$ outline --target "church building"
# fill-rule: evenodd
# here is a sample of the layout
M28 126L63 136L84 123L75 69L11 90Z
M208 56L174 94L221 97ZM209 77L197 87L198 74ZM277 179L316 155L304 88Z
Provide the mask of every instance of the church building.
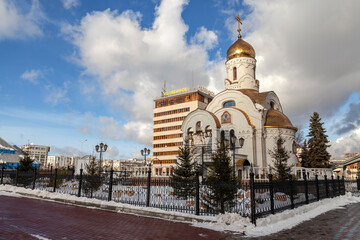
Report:
M249 166L252 165L256 178L266 178L268 173L269 166L273 166L273 162L269 152L277 146L279 135L286 141L283 144L290 156L288 164L296 165L298 162L296 155L296 149L294 140L297 129L292 124L288 118L284 113L279 99L274 91L260 92L260 82L256 78L256 61L254 48L247 42L242 39L240 26L241 20L237 15L238 25L238 39L230 47L227 51L226 62L225 64L226 68L225 90L215 95L211 102L203 109L199 108L189 113L184 120L181 129L183 133L184 142L188 142L198 154L197 161L202 164L205 177L207 166L211 163L210 155L219 147L219 143L222 142L229 148L229 155L231 155L237 177L242 179L248 175L249 171Z

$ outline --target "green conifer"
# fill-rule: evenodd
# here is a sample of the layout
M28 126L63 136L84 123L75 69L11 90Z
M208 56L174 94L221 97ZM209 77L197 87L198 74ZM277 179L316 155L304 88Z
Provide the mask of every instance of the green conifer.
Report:
M309 153L309 159L310 167L317 168L324 168L329 167L329 163L330 155L326 149L331 146L327 144L329 143L327 137L326 132L321 121L321 119L318 113L314 112L312 116L311 115L308 137L309 137L308 143Z
M182 199L186 199L190 196L194 195L195 189L195 180L196 174L195 167L195 163L193 160L193 153L187 143L185 146L179 148L178 160L175 167L173 169L173 173L170 177L171 183L171 187L172 185L174 191L174 195Z
M212 154L212 164L210 167L209 173L206 179L206 184L208 188L207 192L203 194L203 198L210 208L212 208L220 212L220 213L224 213L226 208L231 208L234 204L235 197L237 190L236 178L234 177L233 170L231 162L231 158L229 157L227 149L224 146L224 144L220 144L220 146L215 153Z
M302 167L310 167L309 156L308 145L306 140L305 139L302 147L301 150L302 148L302 150L300 155Z
M288 152L285 148L284 146L285 140L281 135L281 133L280 133L276 143L276 145L273 150L270 150L270 156L272 156L275 173L274 179L277 180L281 181L287 179L291 171L292 166L288 165L287 161L290 157Z
M95 157L92 157L92 158L89 163L85 163L85 170L83 186L83 190L86 195L90 195L91 199L92 197L94 192L95 192L101 187L102 183L101 172L102 174L102 169L99 162L97 161Z

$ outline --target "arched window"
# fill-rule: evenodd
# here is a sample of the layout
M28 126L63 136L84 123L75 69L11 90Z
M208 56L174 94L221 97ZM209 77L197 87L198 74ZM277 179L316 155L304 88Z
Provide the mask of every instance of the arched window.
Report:
M196 124L196 130L197 134L199 132L201 132L201 123L199 120Z
M235 101L231 100L233 101L228 101L223 104L224 109L225 108L228 107L235 106Z
M221 148L225 148L225 132L226 131L222 130L220 136L220 146Z
M297 147L295 141L293 141L293 146L292 144L293 149L293 153L296 154L297 152Z
M234 130L232 128L230 131L230 137L234 136L235 134Z
M237 70L235 66L233 69L233 80L236 80L237 78Z
M271 109L275 109L274 108L275 103L272 101L271 100L270 105Z

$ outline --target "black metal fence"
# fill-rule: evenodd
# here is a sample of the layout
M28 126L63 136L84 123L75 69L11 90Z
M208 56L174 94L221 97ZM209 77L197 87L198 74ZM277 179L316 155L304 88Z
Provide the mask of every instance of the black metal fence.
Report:
M359 190L360 184L360 180L350 181L346 181L342 178L337 177L335 180L332 176L329 180L326 175L320 180L317 175L316 175L314 180L308 180L304 173L304 180L301 181L293 180L291 175L289 175L289 179L285 181L274 181L272 174L269 174L269 181L259 182L254 182L254 174L250 173L251 189L251 205L252 209L251 214L251 221L256 225L256 218L262 217L270 214L274 214L289 209L293 209L299 206L320 200L326 198L330 198L345 194L345 191L354 191Z
M74 195L78 197L87 197L130 204L139 206L154 207L169 211L175 211L199 215L218 215L221 211L220 206L208 200L213 195L214 187L205 181L199 182L199 175L194 182L173 182L167 178L153 178L150 171L147 178L124 178L119 172L111 171L104 173L99 176L92 176L84 175L81 168L80 175L74 176L73 170L57 169L47 172L38 172L35 168L34 172L20 172L16 170L1 170L1 184L7 184L29 188ZM251 221L256 225L256 218L283 211L326 198L329 198L345 194L345 191L360 191L360 180L349 180L329 178L320 179L308 180L305 175L303 181L293 180L291 175L287 181L274 181L272 174L268 176L269 181L261 181L254 178L254 174L250 173L250 181L231 183L216 183L219 189L235 189L235 196L234 200L224 205L223 210L251 217ZM176 189L188 189L189 187L193 190L188 194L182 195L176 194Z

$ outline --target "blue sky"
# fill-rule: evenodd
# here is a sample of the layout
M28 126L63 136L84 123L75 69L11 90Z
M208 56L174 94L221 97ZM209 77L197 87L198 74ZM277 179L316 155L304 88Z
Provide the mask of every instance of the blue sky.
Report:
M168 90L202 85L216 92L224 89L223 80L225 76L225 55L228 48L236 38L236 22L234 18L238 12L243 19L242 32L244 39L254 46L257 57L257 78L260 82L260 91L274 90L280 98L285 112L295 125L306 130L311 113L317 110L322 117L333 145L331 151L334 156L339 156L346 152L360 150L357 143L360 138L360 78L359 21L356 16L360 6L357 1L347 1L346 5L333 1L300 1L296 2L252 0L206 1L166 0L160 1L120 1L46 0L20 1L0 0L0 136L9 142L20 146L29 142L51 146L51 154L69 155L93 152L93 146L102 141L110 146L105 158L126 158L139 156L139 150L144 147L151 147L153 99L158 95L165 80Z

